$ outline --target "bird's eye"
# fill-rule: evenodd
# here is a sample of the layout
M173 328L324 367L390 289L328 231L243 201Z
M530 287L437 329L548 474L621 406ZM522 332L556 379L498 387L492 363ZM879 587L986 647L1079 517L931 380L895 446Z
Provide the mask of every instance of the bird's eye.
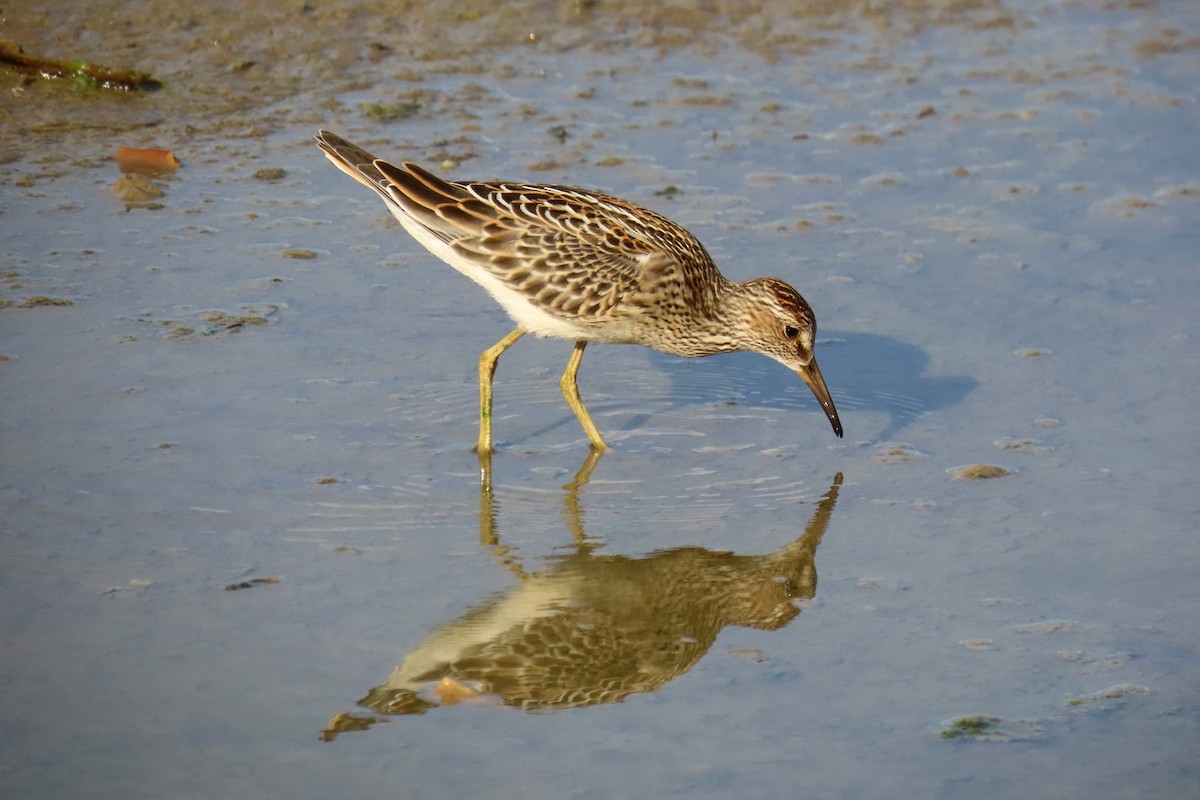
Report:
M794 339L798 336L800 332L799 328L792 326L785 326L784 331L785 336L789 339Z

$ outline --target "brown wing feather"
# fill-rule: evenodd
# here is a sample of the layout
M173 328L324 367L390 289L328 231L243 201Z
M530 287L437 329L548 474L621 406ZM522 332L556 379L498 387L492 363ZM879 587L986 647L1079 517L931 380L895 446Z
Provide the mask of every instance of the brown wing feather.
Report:
M661 215L621 199L575 187L501 182L457 182L445 180L411 162L398 166L379 159L342 138L322 130L317 143L337 167L382 195L386 201L462 254L551 313L576 319L601 319L617 310L625 314L640 314L653 305L665 302L704 307L706 298L689 296L686 287L706 287L723 280L703 246L687 231Z
M328 131L321 130L316 138L317 143L328 159L332 163L341 171L366 186L383 195L388 181L374 165L376 157L354 144Z

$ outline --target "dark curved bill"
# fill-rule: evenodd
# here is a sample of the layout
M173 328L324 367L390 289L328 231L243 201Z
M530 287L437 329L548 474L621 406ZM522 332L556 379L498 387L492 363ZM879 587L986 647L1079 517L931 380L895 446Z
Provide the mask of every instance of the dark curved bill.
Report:
M825 382L815 359L806 366L796 372L811 390L825 412L830 422L834 432L840 439L843 435L843 431L836 408L832 400Z

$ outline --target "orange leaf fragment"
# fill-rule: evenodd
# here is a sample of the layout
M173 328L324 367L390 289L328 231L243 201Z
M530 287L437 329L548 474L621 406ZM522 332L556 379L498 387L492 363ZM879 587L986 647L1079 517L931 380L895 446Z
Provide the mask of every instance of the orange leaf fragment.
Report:
M118 166L123 173L135 173L157 175L177 170L180 165L172 150L160 149L146 149L127 147L121 147L117 152L114 158Z

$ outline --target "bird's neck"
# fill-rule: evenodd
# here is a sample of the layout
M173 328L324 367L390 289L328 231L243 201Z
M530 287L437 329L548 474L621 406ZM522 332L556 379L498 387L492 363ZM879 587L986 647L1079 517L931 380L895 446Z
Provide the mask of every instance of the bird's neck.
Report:
M706 284L701 295L695 299L695 335L697 347L702 355L739 351L743 349L736 337L730 335L731 331L741 330L752 305L745 284L721 278Z

